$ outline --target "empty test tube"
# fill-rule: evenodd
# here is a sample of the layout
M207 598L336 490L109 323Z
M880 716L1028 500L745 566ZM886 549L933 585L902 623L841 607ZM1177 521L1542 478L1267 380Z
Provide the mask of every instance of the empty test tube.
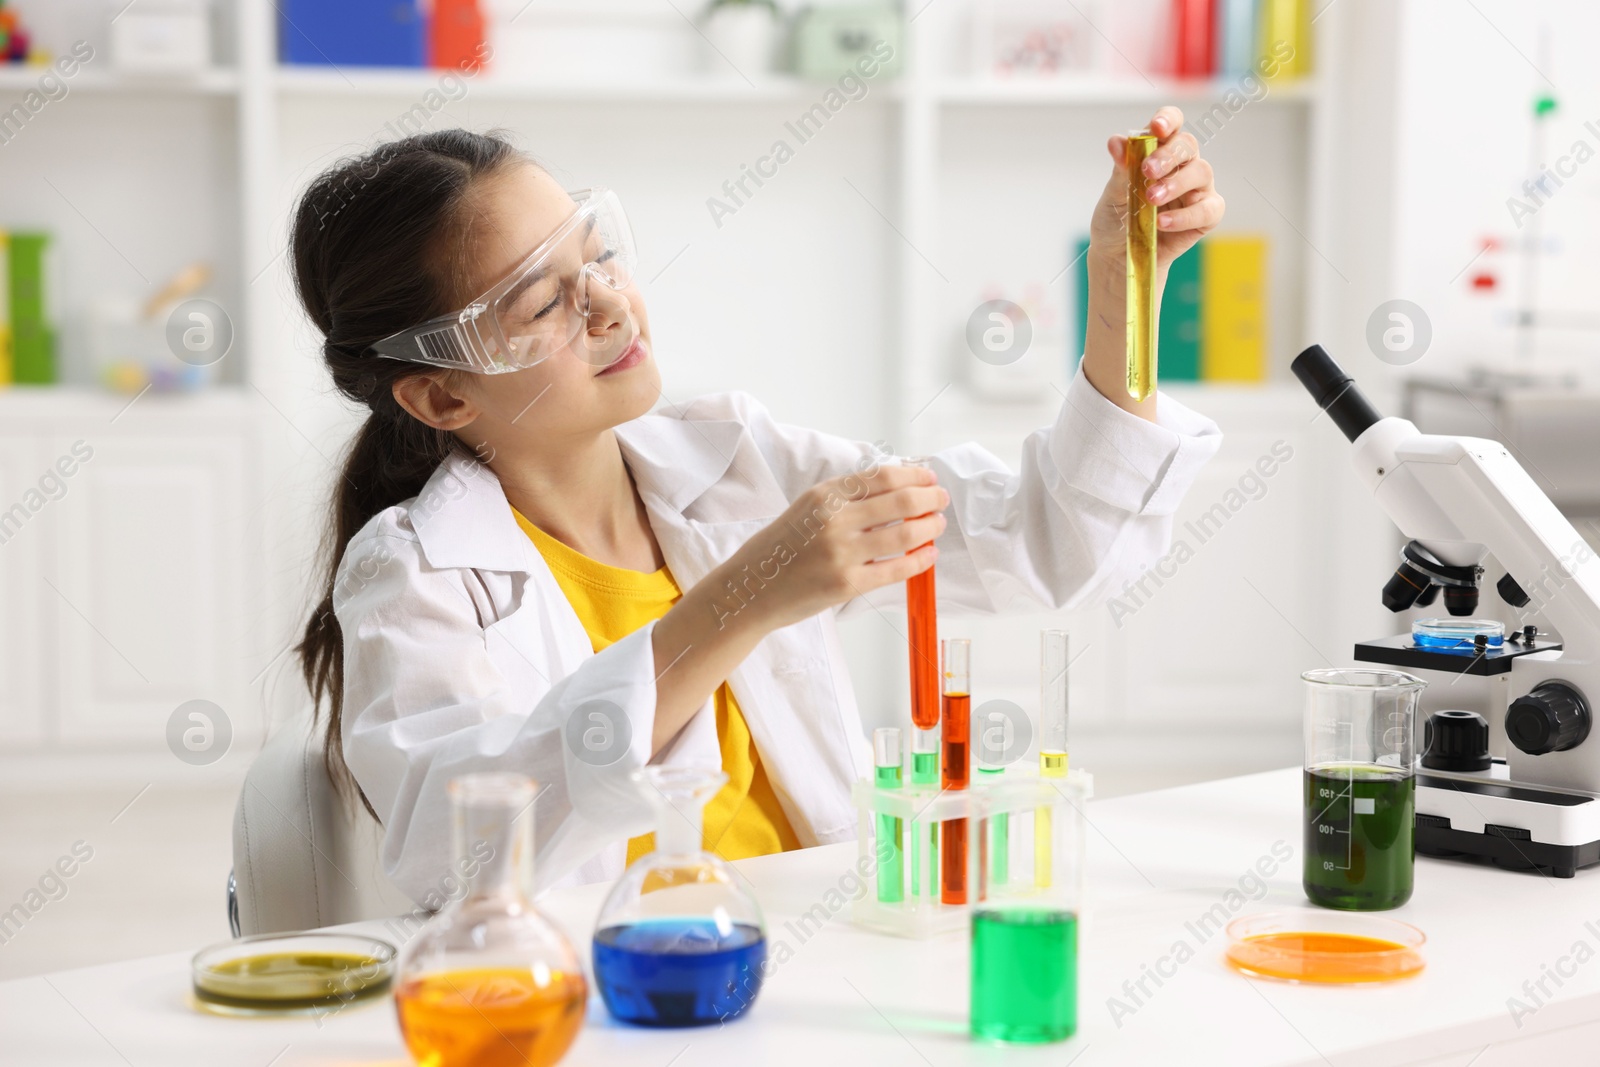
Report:
M898 903L904 900L904 827L902 818L880 813L877 817L877 889L879 902ZM879 728L874 731L875 783L879 790L900 790L902 782L901 730L892 728Z
M1127 175L1126 280L1126 382L1129 395L1140 402L1148 398L1156 389L1158 324L1154 289L1157 270L1157 208L1147 197L1148 182L1142 166L1158 146L1157 138L1147 128L1127 135L1124 161Z

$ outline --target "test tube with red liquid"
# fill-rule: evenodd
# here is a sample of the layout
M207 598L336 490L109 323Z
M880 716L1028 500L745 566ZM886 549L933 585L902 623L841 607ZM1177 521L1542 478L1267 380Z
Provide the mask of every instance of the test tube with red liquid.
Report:
M911 712L913 723L918 729L931 730L938 726L940 718L940 695L935 583L935 567L930 567L907 580L906 591L910 678ZM902 461L907 466L929 467L926 459L908 458Z
M970 639L948 639L942 642L942 702L941 787L946 790L965 790L969 785L970 723ZM967 819L943 820L940 854L941 868L940 900L946 904L965 904L967 900Z

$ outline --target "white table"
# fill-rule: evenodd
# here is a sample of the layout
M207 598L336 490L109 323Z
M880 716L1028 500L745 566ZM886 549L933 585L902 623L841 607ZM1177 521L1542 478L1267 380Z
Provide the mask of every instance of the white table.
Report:
M819 901L855 861L855 845L839 845L740 862L766 909L772 952L783 939L794 950L746 1017L724 1027L659 1032L618 1027L592 999L586 1028L564 1064L696 1067L766 1065L943 1067L956 1064L1149 1065L1423 1064L1444 1067L1600 1062L1600 868L1567 881L1419 858L1415 899L1392 914L1425 930L1427 970L1415 980L1377 988L1319 988L1247 981L1222 963L1222 937L1197 935L1199 918L1218 904L1237 913L1305 902L1299 887L1300 771L1293 769L1093 803L1089 808L1091 904L1082 931L1079 1034L1068 1043L1032 1049L1003 1049L971 1043L966 1034L967 950L962 936L920 943L870 934L850 925L847 907L807 940L789 924ZM324 1019L240 1020L199 1014L189 1003L186 952L0 983L0 1064L270 1067L407 1064L390 1004L384 999ZM541 906L564 925L584 952L606 886L548 894ZM1256 901L1227 896L1279 844L1293 850ZM1146 966L1168 973L1135 998L1123 986L1144 977ZM1538 1005L1522 986L1542 978L1549 995ZM1507 1001L1515 996L1533 1010L1514 1019ZM1175 967L1180 941L1193 956ZM381 923L361 927L383 936Z

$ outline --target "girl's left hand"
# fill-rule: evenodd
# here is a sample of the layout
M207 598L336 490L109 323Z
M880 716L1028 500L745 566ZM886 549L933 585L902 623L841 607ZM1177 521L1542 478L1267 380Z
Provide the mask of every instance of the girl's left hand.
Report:
M1149 130L1157 136L1160 147L1143 163L1150 200L1158 206L1158 268L1164 270L1219 223L1224 213L1224 200L1216 191L1212 166L1200 156L1196 137L1182 130L1183 116L1179 108L1168 106L1158 110L1149 123ZM1128 182L1124 166L1125 136L1112 136L1106 144L1114 166L1091 220L1091 244L1099 255L1121 260L1125 255Z

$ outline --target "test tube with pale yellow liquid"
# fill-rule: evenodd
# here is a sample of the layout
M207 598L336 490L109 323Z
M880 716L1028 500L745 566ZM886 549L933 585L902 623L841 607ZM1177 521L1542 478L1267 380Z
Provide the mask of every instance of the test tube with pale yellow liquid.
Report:
M1041 729L1039 747L1040 777L1046 779L1064 779L1068 771L1067 729L1068 721L1068 635L1066 631L1048 629L1041 632L1040 685ZM1035 813L1035 877L1037 886L1048 887L1053 864L1050 854L1052 830L1050 809L1040 808Z
M1155 286L1157 267L1157 207L1147 198L1148 181L1142 166L1158 146L1157 138L1146 128L1127 135L1124 160L1127 177L1126 279L1126 382L1129 395L1139 402L1147 399L1156 389L1158 323L1155 302Z

